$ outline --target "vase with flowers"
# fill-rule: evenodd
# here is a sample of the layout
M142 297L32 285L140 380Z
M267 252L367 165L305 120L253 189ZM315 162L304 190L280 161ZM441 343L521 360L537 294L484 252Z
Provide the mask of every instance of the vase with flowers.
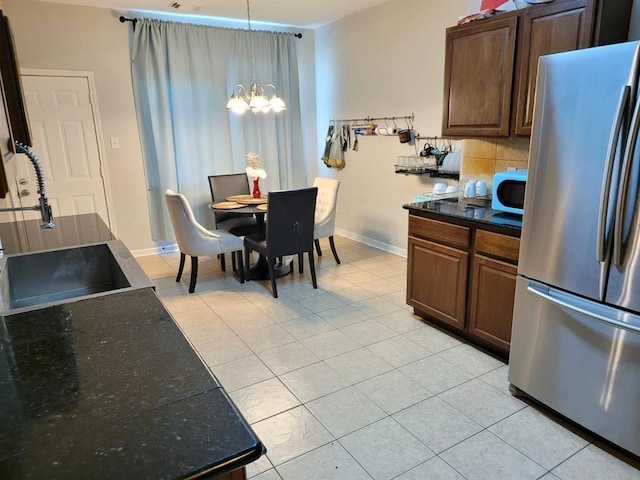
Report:
M247 162L246 172L248 177L253 180L253 189L252 194L254 198L261 198L261 193L259 183L259 179L265 179L267 175L264 169L260 168L260 155L256 153L250 152L246 154Z

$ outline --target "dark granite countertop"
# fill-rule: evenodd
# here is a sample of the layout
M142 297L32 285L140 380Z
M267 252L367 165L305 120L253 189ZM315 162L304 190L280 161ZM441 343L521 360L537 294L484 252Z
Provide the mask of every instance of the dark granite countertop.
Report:
M151 289L141 289L9 316L2 319L3 332L0 348L0 478L15 479L135 478L139 479L182 478L234 470L258 458L263 452L262 444L190 345Z
M143 288L0 317L0 479L60 479L125 478L146 479L201 478L233 471L259 458L263 451L262 444L215 378L188 342L151 288ZM0 237L6 255L77 246L113 240L114 236L97 214L57 217L55 230L41 230L39 221L0 223Z
M491 209L491 204L490 200L477 199L450 199L448 200L437 200L406 204L402 207L408 210L422 213L435 218L440 217L444 221L449 221L454 220L459 223L488 228L508 234L519 237L522 226L522 216L500 212Z
M93 213L79 215L58 217L54 218L55 228L51 229L40 229L41 220L30 220L22 222L12 222L0 223L0 238L5 254L23 253L82 245L116 239L98 214Z

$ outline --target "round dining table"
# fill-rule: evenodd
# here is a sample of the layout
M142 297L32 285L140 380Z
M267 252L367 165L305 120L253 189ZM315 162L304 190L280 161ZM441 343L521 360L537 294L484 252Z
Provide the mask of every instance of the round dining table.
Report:
M227 197L226 202L219 202L208 205L211 210L218 213L231 213L245 215L254 215L256 219L259 229L262 234L266 233L265 215L267 214L267 197L265 196L255 199L250 195L234 195ZM248 268L248 278L252 280L270 280L268 261L261 253L257 261ZM286 262L276 262L275 269L275 276L278 278L292 273L292 261Z

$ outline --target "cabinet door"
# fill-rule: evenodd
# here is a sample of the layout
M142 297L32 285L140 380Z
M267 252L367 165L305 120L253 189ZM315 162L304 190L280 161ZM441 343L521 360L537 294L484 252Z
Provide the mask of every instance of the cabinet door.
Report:
M467 252L410 236L408 242L407 303L428 315L462 329L464 328L467 288L468 256Z
M510 342L515 290L517 267L511 264L476 254L473 258L471 289L469 328L470 332L488 341L504 351L508 351Z
M593 2L586 0L574 0L567 2L527 9L524 17L518 69L519 77L517 94L516 127L515 132L519 135L530 135L532 122L538 61L539 56L585 48L590 45L593 20Z
M246 480L246 470L243 466L242 468L227 473L218 477L215 478L218 480Z
M453 27L447 30L445 58L445 83L442 134L454 136L509 136L517 22L519 18L515 15L500 19L481 21L460 27Z

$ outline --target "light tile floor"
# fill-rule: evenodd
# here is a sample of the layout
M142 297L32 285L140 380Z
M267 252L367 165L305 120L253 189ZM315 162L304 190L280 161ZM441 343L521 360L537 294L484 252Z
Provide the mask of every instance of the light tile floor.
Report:
M350 479L402 480L447 479L640 479L637 462L607 453L608 449L585 433L565 428L558 419L509 394L505 363L433 327L412 314L405 302L406 259L341 237L335 238L342 265L335 264L327 243L323 242L324 256L317 258L318 290L312 289L306 261L304 275L294 273L278 280L279 299L272 298L268 281L240 283L228 272L222 273L216 258L201 259L196 293L187 294L188 269L180 283L174 282L179 258L177 253L139 257L138 261L155 283L159 297L267 447L268 454L247 467L249 476L255 480Z

